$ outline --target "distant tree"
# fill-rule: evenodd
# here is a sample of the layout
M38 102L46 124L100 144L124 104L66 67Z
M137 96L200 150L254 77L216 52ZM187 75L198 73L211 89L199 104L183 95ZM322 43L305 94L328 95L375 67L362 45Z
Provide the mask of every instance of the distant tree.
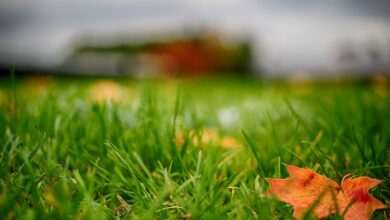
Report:
M351 71L352 69L356 68L359 64L359 57L357 52L356 51L356 45L353 43L349 41L345 42L344 42L339 46L338 50L337 59L341 67L345 70Z
M346 63L355 62L357 58L357 55L355 51L353 46L350 44L344 44L340 47L339 51L338 60L343 63L348 62Z
M370 40L367 45L367 49L366 50L367 56L370 62L370 67L376 69L380 68L381 67L383 54L379 45L377 41L373 40Z

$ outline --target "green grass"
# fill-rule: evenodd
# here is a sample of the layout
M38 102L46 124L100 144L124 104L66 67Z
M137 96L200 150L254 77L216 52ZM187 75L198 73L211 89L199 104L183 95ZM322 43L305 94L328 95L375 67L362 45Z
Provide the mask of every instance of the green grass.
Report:
M0 84L0 219L189 219L292 219L292 209L288 204L261 197L268 188L263 177L287 177L283 163L304 167L309 167L339 182L347 172L357 176L364 175L385 180L371 192L387 205L390 200L390 87L358 82L328 82L294 85L278 82L257 81L249 79L230 79L141 81L125 79L114 79L123 87L122 101L100 102L91 101L89 87L99 79L55 77L49 82L37 80L32 84L28 78L2 78ZM223 147L221 141L225 137L235 140L237 147ZM381 219L389 215L389 209L375 212L375 218ZM39 90L34 86L42 84L49 86ZM339 219L335 215L329 219Z

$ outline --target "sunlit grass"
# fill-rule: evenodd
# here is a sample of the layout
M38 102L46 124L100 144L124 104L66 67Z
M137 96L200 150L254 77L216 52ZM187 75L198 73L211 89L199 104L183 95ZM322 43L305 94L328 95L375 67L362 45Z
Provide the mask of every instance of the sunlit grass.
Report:
M9 78L1 78L0 91L0 218L34 219L104 219L121 218L144 219L259 219L292 218L292 209L287 205L261 196L268 187L262 177L286 177L283 163L312 168L338 181L347 173L355 175L365 175L386 180L373 191L376 197L388 204L390 200L390 106L389 87L382 83L324 83L300 85L257 81L249 79L228 79L137 81L126 79L54 78L35 81L28 78L18 78L15 84ZM377 218L383 218L385 210L376 211Z

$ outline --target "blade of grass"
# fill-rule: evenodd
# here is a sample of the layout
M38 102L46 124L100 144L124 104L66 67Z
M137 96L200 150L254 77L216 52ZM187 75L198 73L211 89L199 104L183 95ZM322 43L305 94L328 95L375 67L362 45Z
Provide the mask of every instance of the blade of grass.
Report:
M31 161L34 156L42 146L43 143L46 137L46 134L44 133L40 141L36 144L32 150L28 155L21 166L18 169L13 176L12 181L10 182L14 183L15 180L21 172L25 165Z
M265 177L264 168L264 164L263 166L262 161L259 154L258 153L255 146L252 141L249 137L244 131L243 129L241 130L244 137L254 156L257 162L259 171L260 172L260 176L263 180Z

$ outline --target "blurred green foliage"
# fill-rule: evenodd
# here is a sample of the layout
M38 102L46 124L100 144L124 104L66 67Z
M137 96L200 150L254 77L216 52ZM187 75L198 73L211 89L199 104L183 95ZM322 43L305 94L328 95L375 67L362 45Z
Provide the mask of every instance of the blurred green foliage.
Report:
M119 78L111 79L57 77L19 78L13 84L7 78L0 84L0 219L111 219L115 218L136 219L280 219L293 219L290 205L260 196L267 188L261 172L267 177L287 177L283 163L312 168L338 181L347 173L355 175L365 175L385 180L372 194L389 205L390 198L390 150L390 116L389 87L368 83L337 82L292 84L280 82L255 81L251 79L227 79L139 81ZM389 211L380 210L375 213L375 218L382 218ZM233 140L233 144L227 145L221 140ZM260 170L256 159L260 160L262 165ZM243 137L242 130L246 133L247 139Z

